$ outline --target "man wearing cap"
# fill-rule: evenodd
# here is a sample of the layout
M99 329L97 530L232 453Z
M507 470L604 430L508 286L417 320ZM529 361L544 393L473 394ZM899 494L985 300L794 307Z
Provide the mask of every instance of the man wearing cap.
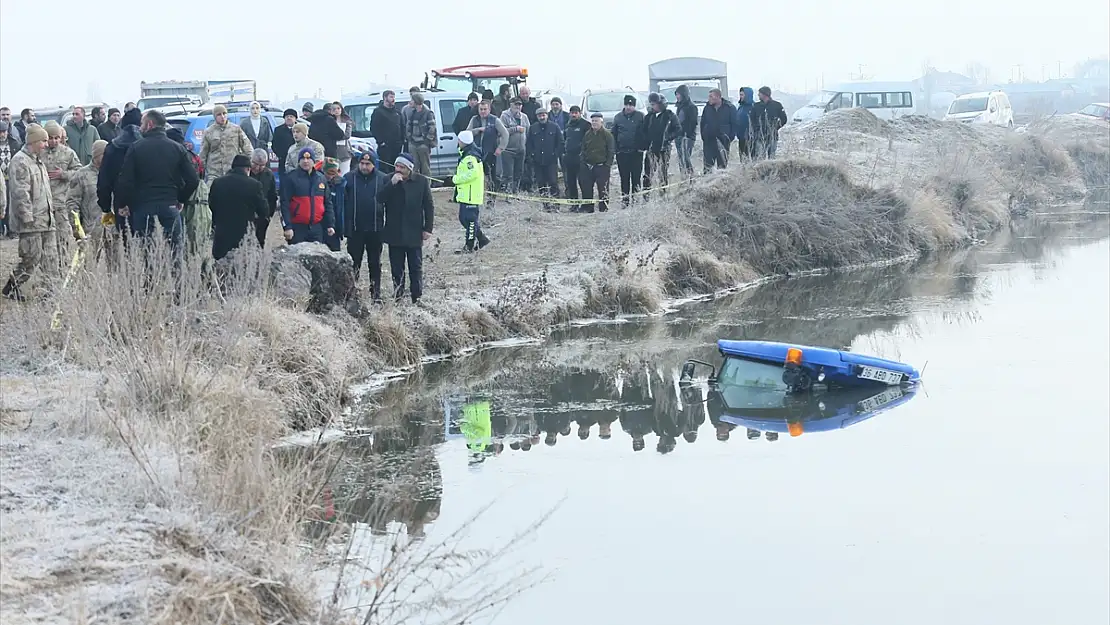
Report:
M299 166L299 160L301 152L306 147L311 149L315 159L317 169L321 169L323 164L324 154L324 147L318 142L313 140L308 137L309 131L308 125L302 122L298 122L293 126L292 133L294 138L294 142L293 146L289 148L285 162L285 172L295 171Z
M78 106L73 109L72 116L65 124L64 129L66 133L68 146L74 150L83 166L89 164L92 159L92 144L100 138L95 126L86 119L83 107Z
M118 108L108 108L107 119L96 128L101 139L110 142L120 135L120 127L121 113Z
M379 160L386 170L391 171L393 163L398 155L402 152L404 140L404 125L401 113L395 105L395 93L391 90L385 90L382 95L382 100L371 115L370 126L371 132L377 143L377 152Z
M20 258L2 291L3 295L18 300L23 300L20 289L36 268L41 268L49 281L57 276L59 268L54 233L54 212L47 168L40 158L48 143L48 133L36 124L26 124L25 129L26 144L13 157L9 167L9 195L10 227L19 237L18 253Z
M651 110L645 118L643 126L647 150L644 160L643 188L647 191L657 181L663 188L669 184L669 160L673 141L680 135L681 127L675 113L668 109L665 99L658 93L651 93L648 98Z
M263 148L256 148L251 154L249 176L261 184L267 209L265 216L255 221L255 232L260 247L265 247L266 234L270 223L278 205L278 198L276 181L269 164L269 152Z
M234 249L238 248L248 234L249 226L266 218L271 210L267 207L262 184L248 175L251 165L250 158L237 154L233 159L230 171L212 183L209 194L209 205L212 215L212 255L215 260L221 259Z
M99 224L101 214L97 202L97 180L105 149L109 142L102 140L98 140L93 143L91 162L77 171L69 181L69 188L66 201L68 212L79 214L83 228L88 235Z
M304 120L308 120L314 112L314 106L312 102L306 101L302 107L301 118Z
M185 148L166 135L166 117L154 108L143 113L141 129L143 138L132 146L126 154L116 187L117 200L124 208L119 211L122 216L129 218L132 235L147 238L153 233L156 221L161 227L165 238L169 241L175 256L175 266L179 265L183 251L183 229L182 208L190 199L199 184L199 176Z
M507 147L509 139L509 133L500 118L492 113L492 106L490 102L482 101L478 107L478 115L472 119L468 128L475 137L474 143L479 146L486 178L486 186L490 189L503 189L507 182L503 172L503 152Z
M557 126L564 135L565 139L567 125L570 120L570 115L563 107L562 99L556 96L551 98L549 105L548 116L548 120ZM565 176L565 172L564 155L560 155L558 160L557 171Z
M586 134L591 128L590 122L583 118L581 114L581 109L577 104L570 107L569 119L564 134L564 152L563 160L564 172L564 182L566 189L566 198L577 199L579 195L579 179L582 166L581 153L583 140ZM581 205L571 204L570 212L579 212Z
M347 250L352 259L356 283L359 277L364 254L367 260L371 284L370 295L375 302L380 302L381 270L381 256L385 223L385 206L377 200L378 192L389 184L389 177L377 168L377 154L371 149L357 156L357 168L346 175L346 195L345 199L346 217L343 227L347 238Z
M631 203L631 193L639 192L641 183L643 164L643 130L644 114L636 108L637 100L632 94L624 96L623 110L615 115L612 134L616 145L616 160L621 183L622 201L626 209Z
M517 193L520 189L527 153L527 134L530 124L528 117L522 113L522 99L515 97L510 100L509 110L502 113L500 120L508 133L508 138L502 158L503 169L502 176L505 192L512 194Z
M459 219L464 228L465 245L464 250L469 252L484 248L490 243L480 228L480 208L485 202L484 189L485 175L479 147L474 144L474 137L472 131L463 131L458 136L460 157L456 172L452 179L455 189L455 198L459 205Z
M437 145L438 137L435 115L431 109L426 104L422 93L414 93L410 104L412 108L407 117L406 134L406 142L415 159L416 173L425 176L431 176L430 163L430 152Z
M404 296L406 264L409 274L411 299L414 304L419 304L422 296L422 244L432 236L434 220L434 204L429 183L426 178L413 175L414 162L410 155L402 154L394 161L395 172L390 179L390 184L384 186L378 193L378 200L385 204L386 212L384 239L388 246L395 300L399 301Z
M581 149L582 167L579 178L579 182L583 200L593 200L593 189L595 185L598 193L598 211L603 212L608 210L608 192L611 170L616 152L614 136L604 127L604 117L599 111L591 114L591 128L584 136ZM594 204L584 204L581 212L593 213L595 209Z
M274 129L271 145L271 150L276 156L279 163L284 163L287 158L289 149L296 143L292 131L294 126L298 120L296 111L290 108L283 111L283 124Z
M116 196L115 191L126 154L135 143L142 138L140 129L141 111L133 107L122 116L120 126L120 134L106 147L98 177L97 187L98 203L103 213L115 213L115 223L119 234L124 238L129 234L130 228L120 211L123 207Z
M292 244L304 242L324 242L325 234L332 237L335 233L335 218L326 179L323 174L316 170L317 155L311 147L294 148L297 167L285 175L280 186L282 221L284 225L284 237Z
M236 124L229 123L227 107L222 104L218 104L213 107L213 122L204 132L200 156L209 184L215 179L229 172L232 161L237 154L249 157L253 149L249 139L241 127Z
M326 158L323 170L327 184L327 189L332 206L335 226L334 233L325 236L324 243L333 251L337 252L341 250L344 231L343 226L345 222L345 196L346 178L342 175L339 162L333 158Z
M540 195L547 197L557 197L559 194L557 177L558 173L558 160L564 149L564 139L562 131L553 123L548 120L548 110L541 108L536 112L537 122L529 127L526 151L532 166L536 187ZM557 206L545 203L545 210L553 210Z
M456 136L460 134L467 129L472 118L478 115L478 111L479 97L477 93L469 93L467 101L467 106L459 109L452 124L452 128Z
M46 123L44 128L48 135L48 145L41 158L48 171L51 186L52 206L55 213L57 252L59 261L64 260L69 250L69 244L77 235L76 227L66 205L70 180L82 166L76 153L66 144L63 129L58 123L51 120ZM68 223L70 227L63 227Z

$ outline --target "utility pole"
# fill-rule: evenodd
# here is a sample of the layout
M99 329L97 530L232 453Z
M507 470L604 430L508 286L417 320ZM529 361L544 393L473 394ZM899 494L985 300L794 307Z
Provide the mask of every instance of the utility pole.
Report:
M1059 59L1057 63L1058 67L1058 73L1057 78L1063 79L1062 72L1062 63Z

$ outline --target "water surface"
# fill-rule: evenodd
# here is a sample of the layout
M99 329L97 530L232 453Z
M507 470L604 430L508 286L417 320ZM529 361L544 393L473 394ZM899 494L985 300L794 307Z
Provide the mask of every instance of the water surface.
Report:
M378 523L435 539L456 529L491 500L494 506L468 529L468 545L497 546L562 500L559 510L513 555L554 575L548 583L511 603L493 622L538 625L712 623L1106 623L1110 618L1110 398L1110 248L1106 218L1080 213L1025 222L982 247L917 263L779 282L651 321L568 329L542 346L494 350L457 362L431 364L418 378L389 386L368 421L389 434L350 443L339 503L352 514L368 509L365 484L389 482L369 499L392 502ZM770 339L841 347L924 366L925 385L910 400L871 418L797 436L726 427L703 403L686 401L672 380L685 358L719 361L713 342L720 337ZM489 402L498 450L476 464L460 431L443 421L477 402ZM405 477L385 470L392 452L418 464Z

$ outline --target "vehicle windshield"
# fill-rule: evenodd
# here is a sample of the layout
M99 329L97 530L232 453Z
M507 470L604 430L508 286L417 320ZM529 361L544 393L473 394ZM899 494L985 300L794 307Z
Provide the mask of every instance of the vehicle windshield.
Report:
M718 87L703 85L691 85L687 84L691 101L698 104L707 103L710 90ZM676 91L681 82L672 86L664 87L661 86L659 93L664 96L667 102L672 104L677 102Z
M757 408L766 409L782 407L785 395L789 390L786 384L782 382L783 369L781 365L768 364L729 356L723 365L717 378L718 386L725 404L730 408Z
M586 105L587 110L591 112L603 112L618 111L623 109L624 97L629 94L625 92L612 92L610 93L604 93L592 94L587 98Z
M512 84L508 78L493 78L469 79L464 77L448 76L437 76L435 84L436 88L443 91L465 93L476 92L481 93L482 90L488 89L497 94L502 84ZM514 84L512 92L515 96L518 92L518 88Z
M1109 111L1108 107L1098 104L1089 104L1081 109L1079 113L1084 115L1102 118L1106 117Z
M838 92L828 91L821 91L810 100L807 104L807 106L812 106L823 107L830 103L835 98L839 95Z
M957 114L975 112L981 112L987 110L988 101L989 97L976 97L974 98L958 98L953 101L949 109L949 114Z
M189 98L184 96L158 96L139 99L136 103L137 107L142 111L152 108L161 107L181 103L189 104Z

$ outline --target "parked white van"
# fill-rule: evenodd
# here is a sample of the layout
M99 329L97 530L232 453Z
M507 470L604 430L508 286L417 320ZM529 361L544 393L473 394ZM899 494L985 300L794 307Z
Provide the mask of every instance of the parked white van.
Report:
M944 117L944 121L957 121L965 123L987 124L1013 128L1013 112L1010 101L1003 91L992 91L960 95L951 103L947 113Z
M814 120L833 110L844 108L866 108L878 118L888 120L905 115L916 114L916 90L912 82L856 82L837 85L821 91L805 106L794 112L793 121L798 122Z

